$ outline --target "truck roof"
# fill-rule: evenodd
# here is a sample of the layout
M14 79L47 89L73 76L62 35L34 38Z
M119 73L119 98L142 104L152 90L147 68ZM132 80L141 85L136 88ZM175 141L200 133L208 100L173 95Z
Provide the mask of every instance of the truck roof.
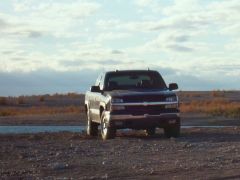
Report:
M114 71L107 71L106 74L111 73L124 73L133 72L131 73L137 72L135 73L144 72L159 72L155 70L116 70Z

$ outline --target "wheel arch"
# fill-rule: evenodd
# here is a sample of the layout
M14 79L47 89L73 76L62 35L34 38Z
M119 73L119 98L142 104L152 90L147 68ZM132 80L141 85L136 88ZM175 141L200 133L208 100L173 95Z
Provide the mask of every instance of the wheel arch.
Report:
M102 115L102 114L105 109L106 108L102 105L101 104L99 110L100 120Z

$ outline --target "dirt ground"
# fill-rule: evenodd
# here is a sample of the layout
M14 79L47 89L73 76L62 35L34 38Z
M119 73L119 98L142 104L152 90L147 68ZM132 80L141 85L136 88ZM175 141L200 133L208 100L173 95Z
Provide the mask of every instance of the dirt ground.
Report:
M189 113L185 114L181 114L182 121L182 125L187 126L235 126L237 127L214 128L182 128L181 138L174 138L168 139L163 136L162 130L158 130L157 135L147 138L143 131L118 131L116 138L112 140L102 141L100 137L92 138L87 136L85 132L79 133L62 132L56 133L16 134L0 134L0 179L97 179L185 179L240 179L240 119L233 119L222 117L212 117L206 114L194 113ZM70 114L7 116L0 116L0 125L68 125L86 125L85 114ZM51 97L45 97L44 103L49 106L59 106L72 105L82 105L83 99L83 95L77 99L75 97L71 99ZM196 100L210 98L217 95L203 92L200 95L199 92L188 92L180 97L181 100L187 102L191 100ZM239 97L239 92L225 92L223 97L232 101L240 101ZM31 105L39 105L39 96L34 101L32 97L24 100Z
M15 125L13 126L20 125L69 125L67 126L76 125L84 125L86 122L86 117L84 113L73 113L71 114L65 113L61 114L45 115L28 115L16 116L12 116L0 117L0 124L1 126L8 125Z
M152 137L146 137L143 131L136 131L118 132L116 139L106 141L102 141L99 137L95 138L91 138L82 133L47 133L15 135L0 135L0 177L3 179L33 179L37 178L44 179L71 179L69 178L78 179L240 179L240 128L190 128L182 130L182 136L179 138L166 139L160 130L156 136Z

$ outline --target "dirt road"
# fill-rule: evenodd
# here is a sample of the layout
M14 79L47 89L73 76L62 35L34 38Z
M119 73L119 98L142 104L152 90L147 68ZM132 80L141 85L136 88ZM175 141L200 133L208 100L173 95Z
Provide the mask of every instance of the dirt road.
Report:
M85 134L71 133L57 133L51 134L45 133L41 134L17 135L0 135L0 177L5 178L27 178L32 179L37 177L49 179L57 178L90 179L191 179L240 179L240 128L207 129L195 128L184 129L180 138L174 139L165 139L161 132L157 135L153 137L146 137L142 131L118 132L118 136L115 140L103 141L99 138L89 138Z

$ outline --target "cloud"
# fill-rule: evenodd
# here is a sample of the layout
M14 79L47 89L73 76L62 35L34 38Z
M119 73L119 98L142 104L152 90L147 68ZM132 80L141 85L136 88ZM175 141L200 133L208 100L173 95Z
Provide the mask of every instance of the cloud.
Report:
M5 27L3 33L7 36L15 36L15 38L27 37L34 38L38 38L44 35L49 36L53 36L57 38L61 37L65 37L76 36L76 33L71 31L70 29L83 23L86 18L96 13L100 8L100 4L94 2L82 1L73 1L71 2L67 1L55 2L51 2L44 0L40 2L32 0L25 0L19 1L15 0L13 4L14 9L12 13L0 13L0 31L1 27Z
M9 26L9 24L2 19L0 19L0 30L5 28Z
M29 33L28 37L33 38L38 38L42 36L42 33L37 31L29 31Z
M174 51L183 52L190 52L194 51L194 49L190 47L183 46L175 44L171 45L167 45L166 48Z
M33 16L38 15L42 15L42 17L55 18L63 17L68 18L81 18L89 16L96 12L100 7L101 6L97 3L86 1L79 1L81 0L73 1L51 2L44 0L40 2L38 2L30 0L22 0L20 1L16 1L14 4L14 10L17 12L33 12L32 14Z
M162 51L166 52L173 51L173 52L186 53L186 52L190 53L196 50L199 51L203 50L205 48L201 47L204 46L200 43L191 42L191 38L194 36L191 34L187 34L189 33L184 34L184 32L174 31L176 30L172 31L169 31L165 33L158 33L160 34L156 37L148 41L143 45L138 45L140 46L131 49L131 51L138 53L155 52L155 53L158 52Z
M97 67L102 66L104 65L105 67L114 65L125 64L130 63L128 62L123 62L119 60L107 59L105 60L67 60L59 62L59 64L64 66L67 67L76 67L74 68L79 67L93 66Z
M70 0L52 1L44 0L40 1L32 0L12 0L7 3L3 2L0 6L0 53L1 59L0 72L9 73L25 73L44 72L43 69L60 73L82 72L86 69L95 71L117 69L145 69L149 66L153 69L159 66L168 72L170 77L182 76L193 80L185 80L191 85L196 80L208 84L209 80L218 79L220 73L227 86L229 79L239 78L239 69L239 54L240 40L239 36L240 18L239 0L220 1L214 0L209 1L191 0L185 0L181 1L175 0L166 1L156 0L114 1L104 1ZM197 72L191 79L192 72Z
M110 53L115 54L123 54L124 52L120 50L112 50L112 52Z
M114 40L120 40L125 39L129 37L130 37L130 33L113 32L111 32L105 33L107 32L98 34L98 36L94 39L98 42L104 42Z
M151 0L135 0L135 4L141 7L145 7L153 3L153 1Z

